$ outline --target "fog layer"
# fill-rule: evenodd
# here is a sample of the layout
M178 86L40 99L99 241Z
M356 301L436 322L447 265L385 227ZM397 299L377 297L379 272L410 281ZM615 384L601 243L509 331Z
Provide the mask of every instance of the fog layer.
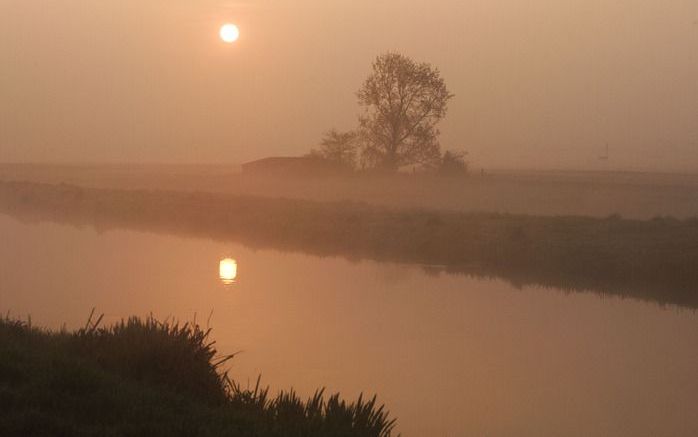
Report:
M455 97L442 127L442 146L468 150L476 166L681 170L698 170L698 3L692 0L581 1L577 0L487 1L483 0L279 1L52 0L0 0L0 161L161 162L240 162L269 155L301 154L317 143L323 131L334 126L344 130L355 126L357 109L355 92L369 71L372 58L390 49L438 66ZM242 37L233 47L222 44L216 35L220 24L230 21L240 25ZM609 143L609 161L598 160Z

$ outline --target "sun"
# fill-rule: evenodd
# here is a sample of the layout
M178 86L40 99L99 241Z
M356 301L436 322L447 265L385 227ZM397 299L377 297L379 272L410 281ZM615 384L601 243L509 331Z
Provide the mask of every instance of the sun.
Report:
M222 26L219 33L221 40L226 43L232 43L238 40L240 35L239 28L235 24L227 23Z

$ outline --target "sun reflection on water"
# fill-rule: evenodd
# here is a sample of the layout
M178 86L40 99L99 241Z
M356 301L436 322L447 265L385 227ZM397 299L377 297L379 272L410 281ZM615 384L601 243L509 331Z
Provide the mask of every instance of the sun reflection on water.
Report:
M237 260L230 258L225 258L220 261L219 268L219 276L222 282L226 285L232 284L236 281L237 275Z

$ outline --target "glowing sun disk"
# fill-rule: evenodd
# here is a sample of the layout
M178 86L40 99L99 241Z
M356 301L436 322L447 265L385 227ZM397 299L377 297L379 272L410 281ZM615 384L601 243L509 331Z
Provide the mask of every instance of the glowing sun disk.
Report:
M238 40L240 33L239 29L236 25L229 23L222 25L219 33L221 40L227 43L232 43Z

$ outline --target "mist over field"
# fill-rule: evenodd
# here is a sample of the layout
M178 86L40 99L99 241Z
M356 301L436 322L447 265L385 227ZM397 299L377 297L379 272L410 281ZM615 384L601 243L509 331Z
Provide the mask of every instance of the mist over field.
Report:
M565 215L603 217L618 215L626 218L647 219L664 216L688 218L698 215L698 175L686 174L619 172L508 171L504 170L487 172L484 176L474 169L467 177L448 178L433 176L413 177L409 175L357 175L309 178L242 174L238 166L220 165L34 165L0 164L0 180L66 184L98 188L116 188L219 193L327 201L351 201L390 206L476 212L492 212L537 215Z

